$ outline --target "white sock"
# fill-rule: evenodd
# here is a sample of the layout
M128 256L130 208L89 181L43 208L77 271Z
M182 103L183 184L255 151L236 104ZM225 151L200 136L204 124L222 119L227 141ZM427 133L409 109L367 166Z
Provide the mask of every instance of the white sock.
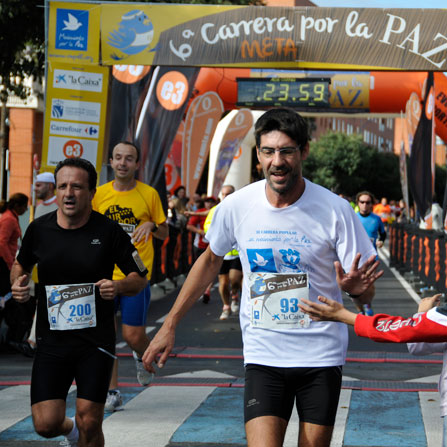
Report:
M77 427L75 417L71 417L73 418L69 418L73 421L73 427L69 434L65 436L65 437L71 441L75 441L78 440L79 436L79 432Z

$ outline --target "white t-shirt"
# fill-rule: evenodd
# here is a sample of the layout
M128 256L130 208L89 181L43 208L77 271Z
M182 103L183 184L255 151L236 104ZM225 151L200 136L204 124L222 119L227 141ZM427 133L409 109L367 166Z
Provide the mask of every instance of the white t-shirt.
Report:
M341 293L336 282L334 261L339 260L345 271L349 271L356 253L362 253L360 264L376 253L361 223L348 202L322 187L305 180L305 190L299 200L285 208L275 208L268 201L265 193L266 181L262 180L245 187L227 197L217 208L207 235L211 249L217 256L223 256L235 246L239 252L244 274L240 316L244 348L244 362L281 367L310 367L343 365L345 361L348 338L347 328L344 324L332 322L311 322L309 327L297 329L269 329L254 327L251 322L252 310L249 294L248 272L308 273L309 283L309 298L316 301L319 294L341 301Z

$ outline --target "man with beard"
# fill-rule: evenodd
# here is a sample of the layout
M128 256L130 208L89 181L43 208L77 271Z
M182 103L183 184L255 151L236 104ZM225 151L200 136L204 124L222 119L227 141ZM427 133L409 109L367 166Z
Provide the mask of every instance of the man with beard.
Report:
M55 186L54 174L49 172L44 172L37 175L34 187L36 198L42 201L38 206L37 204L35 211L34 218L37 218L52 211L56 210L58 206L57 204L56 197L54 192Z
M376 273L375 250L348 202L302 177L302 163L309 154L308 131L305 120L293 110L282 108L267 111L256 121L255 134L258 160L262 166L265 179L249 185L230 195L217 206L207 236L210 245L194 265L162 327L144 354L143 361L147 370L154 371L153 363L160 352L158 366L162 367L174 346L176 325L219 271L224 255L234 247L238 248L243 270L243 290L240 308L240 322L243 334L245 374L245 429L249 447L281 447L295 400L300 419L298 446L329 447L335 419L348 340L347 327L331 323L314 323L298 309L298 304L304 297L316 302L318 296L326 293L341 302L341 290L354 296L373 294L373 283L383 272Z

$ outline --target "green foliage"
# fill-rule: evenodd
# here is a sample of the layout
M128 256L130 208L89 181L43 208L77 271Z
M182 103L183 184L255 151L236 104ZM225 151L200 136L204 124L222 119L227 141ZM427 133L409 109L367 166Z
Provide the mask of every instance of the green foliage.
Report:
M364 143L360 135L350 135L329 132L317 141L311 143L310 155L303 165L303 175L312 181L321 185L338 194L342 194L353 197L361 190L369 190L378 197L386 196L390 199L400 199L402 195L401 191L399 173L399 161L396 155L388 153L379 153L377 149Z
M29 92L22 82L26 76L33 75L35 79L41 80L44 72L44 9L43 0L40 4L34 0L1 0L0 5L0 84L4 85L0 92L0 101L4 102L10 92L23 98L27 96Z

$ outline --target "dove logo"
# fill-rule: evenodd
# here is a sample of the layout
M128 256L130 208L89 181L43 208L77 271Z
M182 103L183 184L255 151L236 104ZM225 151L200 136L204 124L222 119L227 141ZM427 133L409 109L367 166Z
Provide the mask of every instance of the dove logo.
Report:
M154 37L154 28L152 23L148 16L141 10L132 10L123 15L117 29L109 33L107 41L109 45L121 51L124 55L111 54L112 59L119 61L128 56L138 54L147 48L151 43ZM148 51L156 51L158 48L154 48Z
M62 9L57 9L56 24L55 49L87 51L88 37L89 11L84 10Z
M250 265L251 272L277 272L272 249L247 249L247 254Z

